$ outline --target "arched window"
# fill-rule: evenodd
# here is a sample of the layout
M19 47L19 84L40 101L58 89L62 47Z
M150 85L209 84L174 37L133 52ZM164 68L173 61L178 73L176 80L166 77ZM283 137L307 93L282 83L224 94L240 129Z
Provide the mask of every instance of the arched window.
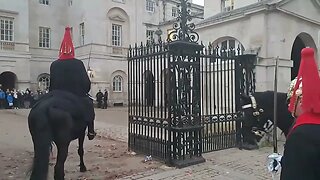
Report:
M47 74L43 74L39 76L38 81L38 88L40 91L44 91L49 90L50 82L50 76Z
M218 39L212 43L213 47L218 47L220 52L226 53L232 51L236 54L234 55L239 55L243 54L244 50L245 50L243 46L239 41L234 38L230 37L223 37Z
M113 91L116 92L122 92L122 77L119 75L118 75L114 77L113 80Z

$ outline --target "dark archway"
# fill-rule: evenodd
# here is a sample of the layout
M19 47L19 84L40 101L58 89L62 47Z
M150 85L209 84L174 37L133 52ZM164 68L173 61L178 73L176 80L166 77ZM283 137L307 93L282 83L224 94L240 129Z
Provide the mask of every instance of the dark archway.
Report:
M291 69L291 80L295 78L298 74L300 64L301 56L301 50L306 47L302 39L298 36L295 40L292 49L291 54L291 58L293 61L293 67Z
M15 73L8 71L1 73L0 76L0 81L1 87L5 92L7 89L11 90L15 88L16 88L17 77Z
M293 60L293 66L291 69L291 80L295 78L298 74L300 64L301 56L301 50L306 47L310 47L314 49L315 50L315 54L317 54L317 48L315 43L313 39L309 34L305 33L300 33L296 38L293 44L291 54L291 60Z
M154 105L155 97L155 80L153 75L151 71L150 72L149 70L144 73L145 75L145 93L146 105L148 106L152 106Z

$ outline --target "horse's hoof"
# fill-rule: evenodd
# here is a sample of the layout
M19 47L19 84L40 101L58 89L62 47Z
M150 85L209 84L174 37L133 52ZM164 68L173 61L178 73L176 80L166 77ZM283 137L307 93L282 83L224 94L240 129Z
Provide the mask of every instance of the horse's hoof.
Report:
M87 170L85 166L81 166L80 168L80 172L86 172Z
M87 135L89 140L93 140L95 138L96 134L95 132L93 133L88 133L88 135Z

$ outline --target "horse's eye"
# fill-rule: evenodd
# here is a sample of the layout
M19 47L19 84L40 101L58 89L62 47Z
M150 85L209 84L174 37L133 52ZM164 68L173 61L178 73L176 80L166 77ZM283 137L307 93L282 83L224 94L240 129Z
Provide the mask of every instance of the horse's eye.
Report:
M265 111L263 109L259 109L259 112L262 113Z

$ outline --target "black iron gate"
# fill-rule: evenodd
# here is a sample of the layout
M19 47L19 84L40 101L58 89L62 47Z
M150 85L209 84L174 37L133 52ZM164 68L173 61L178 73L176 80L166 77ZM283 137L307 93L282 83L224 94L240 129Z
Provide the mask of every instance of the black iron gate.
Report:
M172 165L182 167L205 161L201 153L234 147L242 138L238 132L242 122L237 121L239 116L240 94L245 88L243 84L246 70L245 61L237 60L242 51L242 46L235 49L224 49L210 46L206 48L196 43L200 37L194 31L194 24L185 24L189 16L187 9L187 0L181 0L182 6L180 13L181 23L174 26L175 31L169 34L175 41L169 40L163 43L160 38L158 43L136 45L129 48L128 57L129 118L128 129L128 145L130 150L157 157Z
M239 115L240 103L240 94L244 92L245 86L242 85L244 81L243 79L246 73L244 66L246 62L239 58L243 51L243 47L240 45L236 48L225 49L218 46L213 47L211 44L201 52L201 116L203 129L202 132L202 142L203 152L208 152L223 149L234 147L241 141L241 135L239 134L242 122L238 121L240 114Z
M247 64L248 62L243 59L244 56L238 56L242 51L241 47L228 50L210 46L208 48L198 45L192 45L184 43L161 43L156 44L141 45L129 48L129 56L128 54L129 66L129 148L133 150L158 157L172 163L175 159L186 158L181 156L189 155L191 157L199 155L203 152L207 152L234 147L241 139L240 135L237 131L241 128L241 124L238 120L240 93L246 93L248 84L253 88L251 79L247 80L250 75ZM190 54L195 47L197 53ZM190 147L194 152L190 153Z

